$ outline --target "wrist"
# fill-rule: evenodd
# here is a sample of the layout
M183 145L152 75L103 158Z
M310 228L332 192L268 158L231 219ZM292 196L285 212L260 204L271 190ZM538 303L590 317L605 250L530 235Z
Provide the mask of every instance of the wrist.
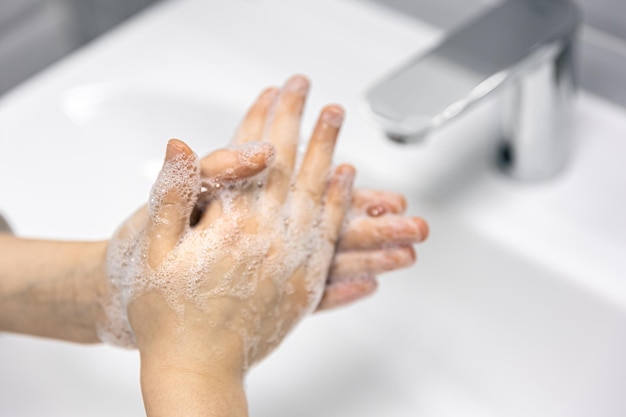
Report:
M243 384L244 374L238 357L227 351L217 352L213 345L197 346L179 338L166 339L162 342L147 349L140 347L141 367L141 387L145 406L148 417L183 415L190 417L201 416L247 416L247 406Z
M182 313L172 309L160 294L152 292L143 294L131 302L128 308L129 319L142 360L149 364L156 363L173 368L215 371L222 373L230 373L236 377L242 378L245 370L244 345L241 335L235 330L230 330L218 325L211 326L205 314L193 306L185 305Z

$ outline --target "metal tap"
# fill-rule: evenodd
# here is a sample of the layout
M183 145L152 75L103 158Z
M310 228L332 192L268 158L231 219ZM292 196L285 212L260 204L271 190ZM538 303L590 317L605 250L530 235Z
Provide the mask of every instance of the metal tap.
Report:
M494 146L498 166L509 175L522 180L538 180L551 177L565 165L571 147L565 129L576 85L575 44L580 18L576 5L571 0L508 0L494 7L468 24L450 34L428 52L411 60L373 86L366 94L368 109L390 139L406 143L418 142L437 128L458 117L494 92L499 100L497 120L501 133Z

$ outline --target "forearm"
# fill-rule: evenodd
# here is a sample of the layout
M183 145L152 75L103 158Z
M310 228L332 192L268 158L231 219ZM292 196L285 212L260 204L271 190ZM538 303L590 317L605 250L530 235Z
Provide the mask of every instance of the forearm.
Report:
M0 331L5 331L28 334L85 343L97 343L96 325L101 313L99 299L107 289L104 277L104 258L106 251L106 242L66 242L23 239L0 233Z

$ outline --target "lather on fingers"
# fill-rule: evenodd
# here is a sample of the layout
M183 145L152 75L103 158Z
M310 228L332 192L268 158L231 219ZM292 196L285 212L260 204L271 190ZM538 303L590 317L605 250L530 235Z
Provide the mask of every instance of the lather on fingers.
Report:
M400 216L406 209L406 199L398 193L365 189L357 189L352 192L349 220L342 231L332 269L329 273L329 283L319 308L324 309L346 304L370 294L376 289L374 274L408 266L414 262L414 256L408 256L406 246L424 240L429 232L423 219ZM248 111L235 135L232 144L239 145L255 141L267 140L277 146L283 154L272 175L274 179L279 177L279 186L272 180L279 196L285 191L285 183L280 177L288 174L293 167L296 155L297 135L309 81L299 75L288 80L282 91L273 86L263 91ZM326 178L334 145L343 116L343 111L338 106L329 106L322 111L311 140L312 146L304 157L302 168L298 176L300 184L300 201L305 203L308 197L316 201L321 185L320 179ZM233 169L228 167L240 163L231 149L215 152L202 160L203 176L236 180L254 176L268 165L260 161L258 172L242 167ZM327 152L320 152L321 147L327 147ZM207 223L213 216L207 214ZM213 209L219 213L219 206ZM394 251L388 248L399 248Z
M149 241L148 250L148 261L152 267L157 267L161 259L175 247L181 235L189 224L189 218L192 212L198 194L200 177L197 158L193 151L182 141L172 139L168 143L163 167L152 189L148 209L150 220L147 225L147 233Z
M395 192L362 188L360 189L355 189L352 196L352 200L351 215L355 216L360 215L375 217L381 216L385 214L401 214L406 211L407 203L405 198L402 194Z
M418 217L408 217L397 215L387 215L378 217L367 217L363 216L355 218L351 218L342 232L342 235L338 245L338 251L365 250L412 245L424 241L428 235L428 227L425 221Z
M310 85L307 78L299 74L290 78L284 85L273 109L272 117L267 128L267 140L276 148L276 159L268 170L267 183L267 196L278 202L283 202L288 193L296 160L302 115Z

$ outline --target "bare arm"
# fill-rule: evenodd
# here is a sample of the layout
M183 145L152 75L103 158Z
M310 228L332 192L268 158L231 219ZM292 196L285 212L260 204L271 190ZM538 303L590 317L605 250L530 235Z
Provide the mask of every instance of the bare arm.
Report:
M99 343L96 333L96 324L102 312L99 306L99 298L105 295L106 287L104 263L107 242L69 242L23 239L7 234L0 234L0 331L8 331L84 343Z

